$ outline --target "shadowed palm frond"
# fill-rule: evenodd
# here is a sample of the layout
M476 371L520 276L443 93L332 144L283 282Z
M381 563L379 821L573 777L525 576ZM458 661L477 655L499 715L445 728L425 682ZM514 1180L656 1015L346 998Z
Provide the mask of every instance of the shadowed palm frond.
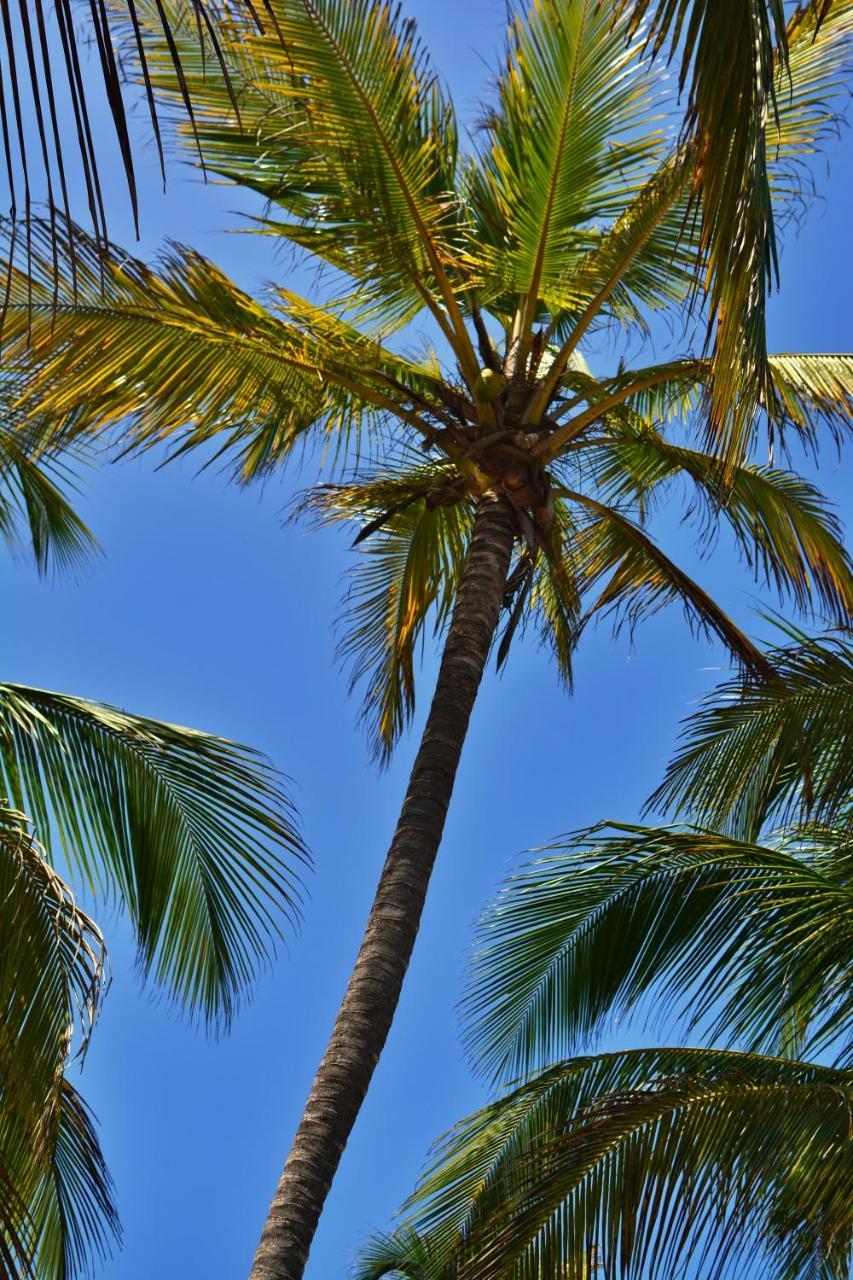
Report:
M75 480L64 457L44 452L39 443L41 432L32 430L29 424L17 422L18 416L0 395L0 535L13 552L25 548L29 551L39 572L44 575L54 566L60 571L71 571L97 550L97 544L93 536L71 505L63 490L73 486Z
M449 1270L436 1275L476 1280L583 1280L592 1248L613 1276L654 1280L675 1274L803 1280L822 1272L843 1280L853 1229L850 1204L853 1176L850 1137L851 1073L756 1055L701 1049L659 1049L601 1055L561 1062L460 1123L445 1139L407 1209L403 1223L423 1236L422 1250L442 1255Z
M9 1280L28 1279L37 1260L37 1274L48 1280L65 1280L85 1274L93 1257L105 1254L118 1229L110 1184L86 1108L64 1076L75 1028L79 1029L78 1053L83 1053L98 1013L104 985L102 936L95 925L74 903L67 887L48 864L22 816L4 806L0 810L0 1007L4 1011L0 1033L0 1268Z
M248 748L196 731L130 715L99 703L18 685L0 684L0 782L15 806L31 814L41 834L55 833L70 863L80 869L89 886L117 893L134 926L144 971L191 1010L227 1023L259 966L270 956L284 924L299 915L299 866L307 858L281 778L262 757Z
M730 681L708 695L701 710L685 721L681 746L649 804L657 809L690 816L692 820L738 833L756 834L764 823L806 815L823 822L843 815L853 796L853 648L844 633L813 638L787 624L786 629L793 643L767 652L774 674L772 680L758 683Z
M473 516L470 504L461 500L460 488L446 467L423 464L377 475L360 483L323 486L309 494L302 507L324 524L353 519L361 525L359 561L352 570L345 600L344 631L338 654L351 668L351 685L366 684L363 714L374 753L386 763L398 738L415 711L414 667L417 650L430 617L437 632L447 624L464 563Z
M777 1051L787 1018L807 1008L809 1025L798 1038L814 1052L840 1037L853 1016L850 957L853 953L853 858L849 833L823 828L792 830L761 846L697 828L646 828L613 824L575 833L552 844L504 885L478 922L464 1006L467 1046L480 1070L504 1082L573 1052L605 1025L613 1027L652 993L657 1024L671 1026L675 1020L758 1051Z
M139 225L139 207L126 76L122 63L119 28L126 24L132 49L139 62L148 115L164 181L166 175L158 109L150 78L149 56L140 23L144 6L136 0L91 0L82 27L78 20L78 6L71 0L39 0L36 4L4 7L2 25L5 72L0 78L0 104L4 141L3 204L10 212L13 239L22 240L27 252L30 245L32 200L43 192L50 211L50 234L55 235L61 218L70 219L75 187L79 186L90 217L92 231L99 241L106 238L107 217L101 173L102 144L92 123L92 91L86 46L97 50L95 79L100 79L137 230ZM269 0L229 0L227 7L207 0L187 0L198 45L203 38L208 47L207 77L228 83L217 30L228 7L261 27L270 16ZM152 24L149 36L158 40L179 84L182 113L192 125L193 111L189 84L170 23L168 5L156 5L146 15ZM59 270L58 255L52 264ZM58 254L58 236L53 247Z

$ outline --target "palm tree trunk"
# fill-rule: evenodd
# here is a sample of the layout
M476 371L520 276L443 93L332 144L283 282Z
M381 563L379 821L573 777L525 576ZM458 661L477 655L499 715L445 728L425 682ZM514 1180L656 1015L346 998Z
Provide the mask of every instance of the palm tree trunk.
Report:
M317 1074L267 1219L249 1280L300 1280L323 1205L387 1037L410 960L468 726L496 627L510 563L514 533L512 511L504 498L488 493L478 504L472 539L425 729L409 781L406 796L374 900L358 957L329 1043Z

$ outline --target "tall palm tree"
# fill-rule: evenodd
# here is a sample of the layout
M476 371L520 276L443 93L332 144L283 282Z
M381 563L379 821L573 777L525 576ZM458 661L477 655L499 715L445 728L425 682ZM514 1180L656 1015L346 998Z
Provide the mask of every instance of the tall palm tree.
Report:
M799 603L849 617L853 583L833 518L812 485L791 473L745 460L746 439L706 413L713 362L700 353L596 376L580 352L585 340L605 327L642 332L649 311L702 314L708 248L689 214L704 154L695 130L676 140L659 128L660 72L650 71L629 19L592 0L540 0L513 19L496 100L477 149L461 153L454 113L409 22L378 0L274 0L275 36L233 16L220 41L240 110L240 125L221 79L206 77L196 31L169 9L195 106L195 128L208 170L261 193L270 205L261 227L327 265L332 285L321 305L279 287L267 305L244 293L198 253L174 245L152 266L113 248L107 258L71 227L65 233L66 278L55 287L49 232L44 230L29 272L13 272L5 342L22 384L18 405L48 414L61 441L108 429L136 448L170 439L178 452L215 439L245 480L270 473L298 446L322 446L342 465L359 456L356 476L310 494L305 504L319 519L355 521L363 550L350 598L352 626L344 650L368 684L366 712L380 756L390 750L413 709L415 644L430 619L448 628L435 694L359 957L264 1230L252 1276L299 1278L322 1206L388 1032L409 961L472 709L502 610L507 618L498 657L527 620L542 631L565 679L584 624L612 610L632 622L668 602L681 602L692 622L716 634L749 671L765 670L765 659L710 596L671 559L643 525L645 513L671 481L685 480L713 525L726 522L749 564ZM797 187L796 165L836 123L830 100L843 83L853 10L845 0L821 24L799 14L788 30L788 61L775 69L782 92L765 162L780 202ZM760 400L777 444L843 433L850 426L851 356L771 356L772 381ZM179 105L182 93L168 50L148 57L155 90ZM410 323L420 315L432 322L439 349L413 358ZM760 404L747 386L737 405L747 415L755 438Z
M776 675L768 684L724 685L687 724L687 737L659 794L696 820L722 825L652 828L605 825L558 841L504 886L479 923L465 1008L467 1045L475 1062L494 1082L522 1081L450 1134L410 1206L411 1219L399 1232L374 1240L356 1269L359 1280L395 1275L415 1280L473 1277L581 1277L590 1241L600 1249L606 1275L651 1277L676 1274L847 1278L853 1244L850 1107L853 1100L851 966L853 950L853 644L838 635L815 640L792 630L793 645L770 652ZM722 1048L644 1049L577 1058L565 1056L644 1006L658 1023L677 1021ZM746 813L754 834L739 837L725 828L742 827ZM774 829L781 816L794 824Z
M69 1064L85 1053L105 991L105 952L101 931L79 906L55 864L60 859L88 893L120 902L135 932L141 968L181 1007L212 1025L225 1026L299 905L299 866L306 856L281 779L262 757L247 748L200 732L135 716L100 703L11 683L0 683L0 1202L0 1273L8 1280L68 1280L87 1273L94 1257L107 1251L119 1228L111 1184L88 1109L68 1076ZM73 563L92 546L91 537L62 492L67 463L33 454L33 427L15 429L13 409L6 403L0 435L0 535L19 551L28 543L41 570Z

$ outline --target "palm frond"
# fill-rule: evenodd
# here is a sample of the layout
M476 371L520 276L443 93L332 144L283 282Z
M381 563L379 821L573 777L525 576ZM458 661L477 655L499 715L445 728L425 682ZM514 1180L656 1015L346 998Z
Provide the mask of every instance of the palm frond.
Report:
M55 298L44 228L40 227L42 257L34 256L31 274L14 273L6 327L6 356L18 394L18 409L50 421L59 444L82 433L117 429L124 444L139 447L170 438L179 452L221 435L221 448L236 454L238 474L247 479L273 468L311 429L318 428L342 449L387 410L427 431L412 407L427 376L335 317L286 292L277 296L278 315L238 289L217 267L192 250L173 245L153 268L114 248L108 257L76 229L67 228L66 257L75 264Z
M389 470L351 484L323 486L309 495L303 506L325 523L350 519L361 526L359 561L351 572L342 621L345 629L338 653L351 668L351 686L366 682L363 715L376 756L385 763L415 709L415 656L429 619L439 632L448 620L464 562L473 514L448 466L426 464Z
M827 100L843 86L853 12L846 0L835 6L818 0L799 7L788 24L781 0L752 4L737 0L711 5L708 0L678 0L674 3L626 0L619 7L632 12L636 23L651 15L650 46L657 51L669 37L674 48L682 37L682 86L692 73L687 118L699 151L694 190L702 215L701 244L709 269L708 306L715 329L708 437L729 463L741 461L747 449L758 404L765 399L768 380L765 329L765 300L777 262L769 158L775 141L780 159L812 150L833 117ZM774 130L774 113L788 107L787 119Z
M408 1207L404 1226L418 1230L433 1251L442 1250L450 1274L461 1280L582 1280L593 1248L610 1276L653 1280L674 1275L805 1278L816 1274L815 1264L837 1268L850 1250L852 1176L850 1135L851 1073L761 1056L702 1049L662 1049L616 1053L561 1062L465 1120L447 1136Z
M364 303L380 300L399 324L427 304L439 321L449 316L447 332L470 376L476 367L450 278L458 272L458 213L454 198L457 137L454 117L412 24L384 0L268 0L273 21L262 35L238 12L223 40L239 115L221 83L204 75L204 54L187 29L182 50L196 110L196 132L204 159L228 180L257 189L287 214L287 221L271 224L271 229L328 261L360 284ZM155 83L158 90L175 97L181 89L169 60L161 53Z
M147 109L164 181L166 174L159 119L140 22L142 5L136 0L92 0L81 29L74 0L39 0L37 4L3 11L2 36L6 70L0 81L0 107L4 140L4 207L9 208L13 240L22 239L28 252L32 231L31 216L34 196L43 191L50 211L50 236L57 234L61 218L70 219L76 184L88 210L93 234L100 240L106 237L107 215L101 178L102 148L91 119L92 89L82 50L88 44L97 49L96 78L99 73L135 223L139 226L139 207L133 145L128 120L127 79L122 66L119 27L126 23L135 53L139 59ZM198 41L204 31L212 57L208 57L208 78L227 78L216 27L224 20L223 6L205 0L188 0ZM179 83L182 113L192 125L193 107L184 70L169 19L168 6L156 6L151 34L159 41ZM269 15L268 0L255 7L251 0L237 0L231 7L262 27L261 14Z
M565 420L541 448L543 456L556 457L590 425L614 414L623 418L627 412L655 423L678 417L688 421L698 407L703 407L712 367L708 359L687 357L627 371L611 378L598 379L583 371L573 370L562 377L557 417ZM822 444L824 432L839 447L850 434L853 423L853 356L846 354L777 354L768 357L770 418L773 437L786 449L790 433L817 455Z
M7 401L5 394L0 393L0 536L14 552L26 546L30 552L39 572L45 574L54 566L61 571L68 571L85 561L97 548L96 540L72 506L63 489L74 487L73 475L65 459L45 452L38 442L50 429L33 429L32 424L19 422L20 417Z
M86 1109L64 1077L75 1028L79 1029L78 1054L85 1048L99 1010L104 988L104 942L96 926L75 904L66 885L50 867L21 814L0 805L0 923L4 945L0 949L0 1007L3 1011L0 1053L0 1270L11 1280L31 1276L33 1264L46 1280L64 1280L85 1273L92 1258L105 1252L118 1227L108 1177Z
M698 828L653 828L606 824L559 839L507 881L478 922L464 1004L467 1047L481 1070L502 1081L527 1073L571 1052L605 1025L612 1026L653 992L655 1022L669 1027L677 1020L756 1050L776 1051L787 1017L807 1007L811 1025L805 1037L813 1052L838 1036L853 1015L850 957L853 934L850 836L827 829L792 831L762 846Z
M49 844L55 833L70 864L79 868L89 885L116 892L134 924L143 970L188 1008L199 1011L208 1021L228 1021L259 966L269 957L284 925L299 914L299 866L307 857L279 776L255 751L210 735L125 713L100 703L16 685L0 684L0 781L16 807L30 813Z
M521 311L519 334L528 343L541 301L553 312L552 292L562 299L572 264L586 248L592 228L619 215L660 150L660 136L649 122L651 85L638 66L639 42L626 40L627 22L614 19L594 0L565 5L553 0L535 0L510 23L505 66L498 83L498 104L486 119L490 144L483 155L479 173L469 175L468 184L482 243L471 247L475 259L482 253L488 293L490 276L515 294Z
M578 506L588 517L580 528L575 554L582 569L582 594L594 597L586 613L587 620L606 613L615 615L617 628L626 622L632 630L643 618L672 603L680 603L690 624L700 631L716 635L746 671L762 673L769 671L767 661L758 649L701 586L675 564L639 526L618 510L582 493L563 487L559 491L568 501Z
M681 744L650 804L660 810L687 815L703 824L750 835L769 821L809 816L818 821L840 821L853 793L853 648L844 633L813 638L789 627L791 643L768 651L774 678L761 682L727 681L706 698L699 712L685 721Z
M698 517L703 541L714 541L721 525L728 525L750 570L781 596L788 595L802 612L823 611L832 621L845 622L853 613L853 565L843 544L840 523L819 490L800 476L773 468L743 465L724 471L716 458L700 451L669 443L662 434L642 422L629 424L590 440L583 450L582 466L604 501L618 509L627 502L645 512L667 492L676 477L689 483L695 496L686 513Z

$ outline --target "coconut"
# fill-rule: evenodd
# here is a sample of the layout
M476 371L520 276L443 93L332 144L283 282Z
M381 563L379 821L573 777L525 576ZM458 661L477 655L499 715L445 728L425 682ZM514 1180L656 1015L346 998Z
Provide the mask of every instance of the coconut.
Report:
M481 369L475 385L475 396L481 402L490 403L498 399L507 386L507 379L503 373L485 367Z

